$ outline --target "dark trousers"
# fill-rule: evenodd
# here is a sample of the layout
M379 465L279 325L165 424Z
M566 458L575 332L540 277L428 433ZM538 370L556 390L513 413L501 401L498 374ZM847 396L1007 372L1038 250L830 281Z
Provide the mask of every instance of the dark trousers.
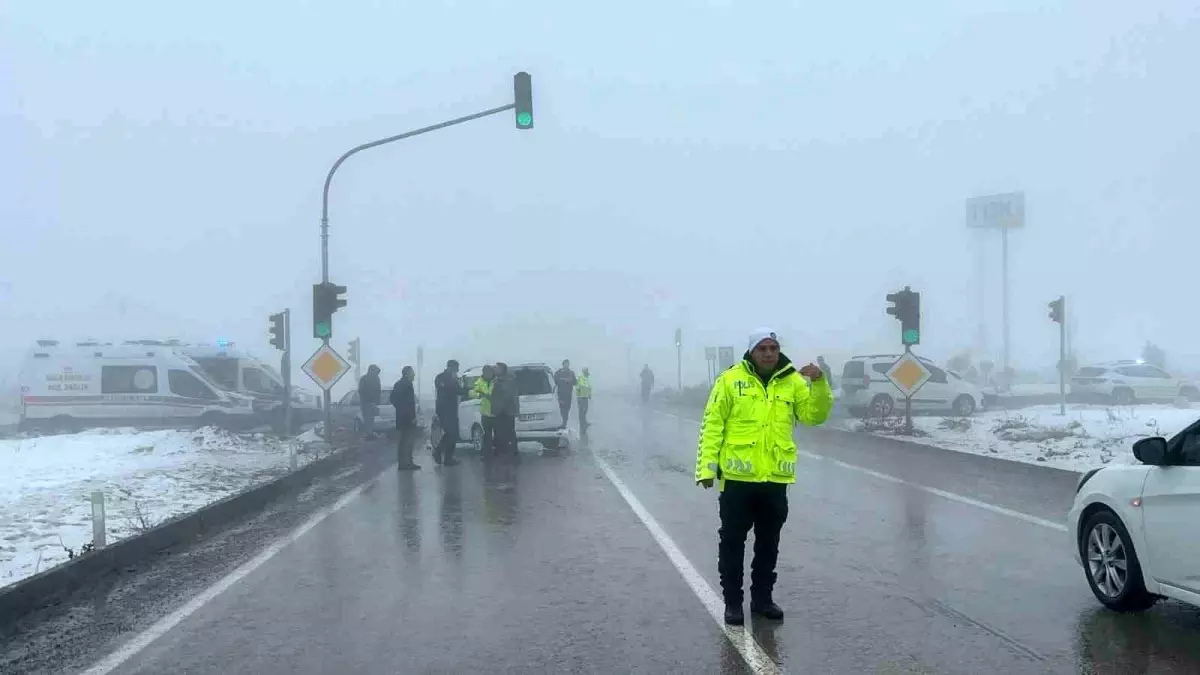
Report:
M495 454L500 455L507 454L516 455L518 450L517 445L517 439L515 427L516 417L513 415L499 415L494 418L493 424L494 426L494 442Z
M643 385L641 395L642 393L642 399L643 403L648 403L649 401L651 391L651 387Z
M726 481L719 498L720 521L718 566L724 598L727 604L740 605L743 600L743 564L745 553L745 541L750 528L754 529L754 554L751 567L751 604L763 604L773 601L771 596L776 578L775 568L777 563L780 532L789 512L785 484Z
M413 456L414 446L418 439L419 431L415 424L402 425L397 425L398 445L398 465L402 467L408 467L414 464Z
M439 415L439 418L443 433L438 445L434 450L434 454L435 460L442 461L454 458L454 454L459 434L458 421L457 417L448 417Z
M495 446L495 418L491 416L481 416L482 435L481 454L490 454Z
M589 398L578 398L580 430L585 430L588 425L587 418L590 400Z
M569 418L572 402L570 398L559 398L559 404L562 420L562 428L566 428Z

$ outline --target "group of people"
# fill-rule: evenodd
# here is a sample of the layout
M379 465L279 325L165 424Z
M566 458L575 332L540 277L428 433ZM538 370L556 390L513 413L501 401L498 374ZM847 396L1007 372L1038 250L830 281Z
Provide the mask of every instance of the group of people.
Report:
M579 407L579 423L581 435L586 434L589 424L587 416L589 411L592 389L589 369L585 367L578 377L571 369L569 360L564 360L561 367L554 375L561 417L561 428L566 430L569 419L573 396L578 399Z
M482 431L482 451L485 456L517 456L516 420L520 414L520 399L517 384L505 362L485 365L480 376L467 391L459 381L459 363L452 359L447 362L446 369L435 378L436 403L435 410L441 426L442 436L433 451L434 461L445 466L452 466L458 463L453 454L459 441L458 405L463 396L479 400Z

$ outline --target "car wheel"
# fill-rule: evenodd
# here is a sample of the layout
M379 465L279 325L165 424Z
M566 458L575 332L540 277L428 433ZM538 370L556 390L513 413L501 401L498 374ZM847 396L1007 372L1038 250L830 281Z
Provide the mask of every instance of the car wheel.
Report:
M1111 395L1113 404L1118 405L1132 405L1135 401L1135 396L1132 389L1122 387L1114 390Z
M955 415L962 417L967 417L973 414L976 408L976 403L974 397L967 395L960 395L954 402L952 407Z
M60 415L50 419L48 427L52 433L65 434L70 434L77 433L83 428L76 419L70 416L64 415Z
M1101 510L1090 517L1083 528L1080 544L1080 548L1086 576L1091 590L1100 602L1110 609L1122 612L1133 612L1144 611L1156 603L1158 598L1146 591L1141 567L1127 530L1119 518L1110 510Z
M227 416L218 412L209 412L203 414L199 420L199 427L214 427L225 430L230 430L229 423Z
M356 417L353 422L352 426L353 432L357 435L361 435L363 428L363 421Z
M477 424L472 427L471 436L471 444L475 452L482 453L483 445L483 430L481 426Z
M872 415L880 417L887 417L891 415L894 410L895 404L894 400L890 395L884 394L879 394L872 399L869 409Z

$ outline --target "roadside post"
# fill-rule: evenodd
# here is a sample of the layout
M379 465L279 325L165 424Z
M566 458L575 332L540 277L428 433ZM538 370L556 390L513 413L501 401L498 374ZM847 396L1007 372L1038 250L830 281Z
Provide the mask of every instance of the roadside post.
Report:
M1060 352L1059 364L1060 414L1065 416L1066 390L1065 384L1067 367L1066 344L1066 319L1065 296L1060 295L1059 298L1049 303L1049 319L1059 324Z
M93 547L98 550L106 546L105 507L105 500L103 491L92 491L91 497L93 536Z
M705 358L707 362L710 387L714 384L717 373L717 347L705 347Z

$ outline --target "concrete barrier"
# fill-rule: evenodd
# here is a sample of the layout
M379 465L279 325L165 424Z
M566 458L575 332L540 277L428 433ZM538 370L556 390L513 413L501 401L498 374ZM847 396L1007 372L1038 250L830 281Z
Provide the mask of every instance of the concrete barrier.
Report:
M353 446L316 460L293 472L212 503L196 511L173 518L141 534L128 537L102 548L83 554L57 566L0 589L0 627L7 626L40 609L57 604L79 589L110 573L123 571L170 548L195 541L234 522L258 513L275 500L358 461L367 452L388 452L384 447Z

